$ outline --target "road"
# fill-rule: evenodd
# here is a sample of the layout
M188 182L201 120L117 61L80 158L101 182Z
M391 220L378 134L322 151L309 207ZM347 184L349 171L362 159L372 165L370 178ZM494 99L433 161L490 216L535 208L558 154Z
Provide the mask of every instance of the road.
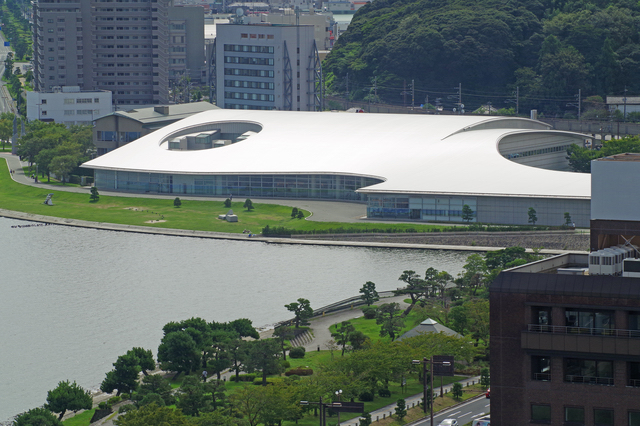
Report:
M434 426L437 426L442 420L452 418L456 419L459 425L464 425L475 419L483 416L489 413L490 405L490 400L483 397L481 397L443 411L434 414ZM411 424L410 426L431 426L429 417L424 418L426 419L419 420Z

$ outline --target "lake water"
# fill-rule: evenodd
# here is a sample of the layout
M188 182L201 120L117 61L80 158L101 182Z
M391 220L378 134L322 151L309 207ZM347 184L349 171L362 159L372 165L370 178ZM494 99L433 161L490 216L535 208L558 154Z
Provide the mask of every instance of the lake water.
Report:
M429 266L457 275L469 253L434 251L285 245L149 235L68 227L54 225L12 228L29 222L0 218L0 258L2 262L0 277L0 421L44 403L48 392L62 380L76 381L85 388L96 389L118 356L135 346L142 346L156 353L164 324L196 316L212 321L227 321L242 317L250 318L256 326L265 326L291 316L283 306L301 297L309 299L315 308L358 294L359 288L367 281L375 282L378 290L392 290L399 286L398 278L404 269L412 269L422 274Z

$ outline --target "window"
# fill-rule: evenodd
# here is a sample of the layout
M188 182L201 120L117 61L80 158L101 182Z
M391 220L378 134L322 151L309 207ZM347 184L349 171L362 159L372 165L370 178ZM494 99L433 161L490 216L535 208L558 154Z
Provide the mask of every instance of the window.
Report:
M640 362L628 362L628 386L635 387L640 387Z
M576 425L584 425L584 408L580 407L565 407L565 424Z
M607 385L614 386L613 373L613 361L594 360L571 358L565 358L565 382L582 383L598 385Z
M576 329L569 329L568 332L581 333L585 331L579 329L589 329L589 334L609 334L608 330L611 330L615 328L615 317L613 311L585 310L568 309L565 311L566 325L568 327L576 327Z
M75 102L76 101L72 98L67 98L65 99L64 100L64 104L74 104Z
M531 356L532 376L532 380L547 381L551 380L551 358L547 356Z
M41 102L42 106L43 105L47 104L47 100L46 99L42 99Z
M628 425L631 426L640 426L640 412L636 411L630 411L628 414Z
M64 110L64 114L65 116L74 115L75 113L75 111L73 110Z
M595 426L614 426L614 411L611 409L594 409L594 422Z
M551 423L551 409L550 405L541 405L531 404L531 423Z

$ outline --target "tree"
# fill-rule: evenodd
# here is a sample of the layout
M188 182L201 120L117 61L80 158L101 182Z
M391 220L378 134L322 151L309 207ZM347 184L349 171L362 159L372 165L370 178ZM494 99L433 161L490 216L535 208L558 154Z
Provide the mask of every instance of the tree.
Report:
M178 208L180 207L182 203L179 197L176 197L173 202L174 207Z
M205 393L211 395L211 405L214 411L219 407L224 406L225 401L227 397L225 391L226 391L225 382L220 380L211 380L203 384Z
M458 382L455 382L453 385L452 390L452 394L455 399L459 401L462 397L463 391L462 385Z
M490 373L488 368L481 369L481 373L480 384L483 389L486 389L490 387Z
M474 212L469 205L465 204L462 208L462 220L467 223L472 221L474 216Z
M263 340L259 340L248 343L248 352L245 364L245 369L247 372L262 371L262 384L266 387L267 381L267 375L280 373L282 368L279 360L280 348L278 342L274 339L267 339Z
M135 347L130 350L126 353L136 357L140 368L142 373L146 376L148 375L147 370L155 370L156 366L151 350L146 350L140 347Z
M397 400L397 405L395 409L395 413L397 418L402 422L403 418L407 415L406 403L405 399L402 398Z
M367 341L370 339L362 332L357 330L348 334L348 341L354 351L362 349Z
M405 288L394 291L394 295L399 295L408 294L411 299L411 305L404 311L403 316L407 316L420 298L423 297L427 289L425 283L415 271L411 270L404 270L399 279L407 284Z
M294 313L295 328L299 328L299 325L306 325L308 324L307 320L313 316L313 310L310 306L310 301L300 297L297 301L286 305L285 306L289 311Z
M93 186L92 186L90 190L91 194L90 195L90 202L97 202L99 199L99 193L97 187Z
M158 361L162 364L162 368L168 370L175 371L179 374L181 372L189 373L199 366L200 356L200 352L193 338L186 332L177 331L168 333L164 336L158 349Z
M70 155L64 155L62 156L54 157L51 161L49 168L56 175L62 179L63 184L67 182L72 171L74 170L78 163L77 157Z
M224 207L229 208L231 207L231 199L227 198L224 202Z
M293 330L289 327L284 325L275 328L273 334L280 345L282 350L283 360L286 360L286 349L288 345L286 345L286 340L291 340L294 336Z
M349 341L349 334L355 331L355 326L348 321L344 321L339 325L338 325L335 332L330 334L338 345L342 346L342 357L346 349L346 346Z
M192 375L185 377L177 393L177 408L181 409L186 415L193 416L199 416L201 411L211 411L211 401L205 397L204 389L204 385L197 376Z
M528 223L530 223L535 226L535 222L536 223L538 219L536 210L532 207L529 207L528 212Z
M291 216L292 218L296 218L298 214L298 209L297 207L293 207L291 212Z
M249 211L253 210L254 208L254 207L251 200L250 199L246 199L243 206L245 208Z
M175 398L169 381L160 375L156 374L151 374L153 375L144 376L138 390L132 399L139 401L148 395L153 394L158 395L162 398L164 405L168 406L175 403Z
M298 210L298 212L296 216L297 219L303 219L304 217L304 212L302 210Z
M369 426L373 423L372 422L371 414L367 412L368 413L363 414L363 415L359 420L359 426Z
M160 407L153 403L134 410L128 411L114 420L114 423L118 426L163 426L167 425L176 426L187 426L192 425L188 417L184 416L181 410L167 407Z
M127 353L127 354L119 356L117 360L113 363L114 369L108 372L100 387L101 391L108 393L111 393L115 390L117 390L117 396L124 392L130 394L135 391L138 385L138 376L141 370L139 363L139 359L132 353Z
M368 280L358 292L362 294L361 299L369 306L379 300L379 295L376 290L374 283Z
M72 384L68 381L61 381L55 389L48 391L46 403L44 407L51 412L60 413L58 419L61 420L68 409L69 410L75 412L82 409L91 409L93 401L90 392L85 390L74 382Z
M388 303L380 306L377 313L376 324L381 325L380 334L381 337L389 336L393 342L397 336L398 332L402 329L403 321L400 315L401 311L398 303Z
M61 426L64 424L57 417L48 410L44 408L35 408L17 416L11 426Z
M564 218L565 222L564 225L569 227L572 226L573 222L571 216L569 212L565 212L564 214Z

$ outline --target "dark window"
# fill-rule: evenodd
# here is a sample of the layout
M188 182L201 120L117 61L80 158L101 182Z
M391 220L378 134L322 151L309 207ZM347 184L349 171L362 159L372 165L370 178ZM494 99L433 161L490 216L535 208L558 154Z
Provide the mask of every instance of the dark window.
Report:
M594 409L594 422L595 426L614 426L614 411L611 409Z
M570 425L584 425L584 408L580 407L565 407L565 424Z
M551 423L551 409L550 405L541 405L531 404L531 422L536 423Z
M586 331L580 329L589 329L589 334L606 334L608 330L615 329L614 311L584 310L580 310L568 309L565 311L566 325L568 327L576 327L573 329L569 329L568 332L582 333Z
M628 365L628 374L629 376L628 385L634 387L640 387L640 362L629 362Z
M532 372L532 379L534 380L547 381L551 380L551 361L550 357L540 356L531 356Z
M590 360L586 359L565 358L565 382L582 383L601 385L607 385L611 386L614 384L613 375L613 361Z
M636 411L630 411L628 414L628 425L631 426L640 426L640 412Z
M640 330L640 313L638 312L631 312L629 313L628 324L628 329L631 330Z

